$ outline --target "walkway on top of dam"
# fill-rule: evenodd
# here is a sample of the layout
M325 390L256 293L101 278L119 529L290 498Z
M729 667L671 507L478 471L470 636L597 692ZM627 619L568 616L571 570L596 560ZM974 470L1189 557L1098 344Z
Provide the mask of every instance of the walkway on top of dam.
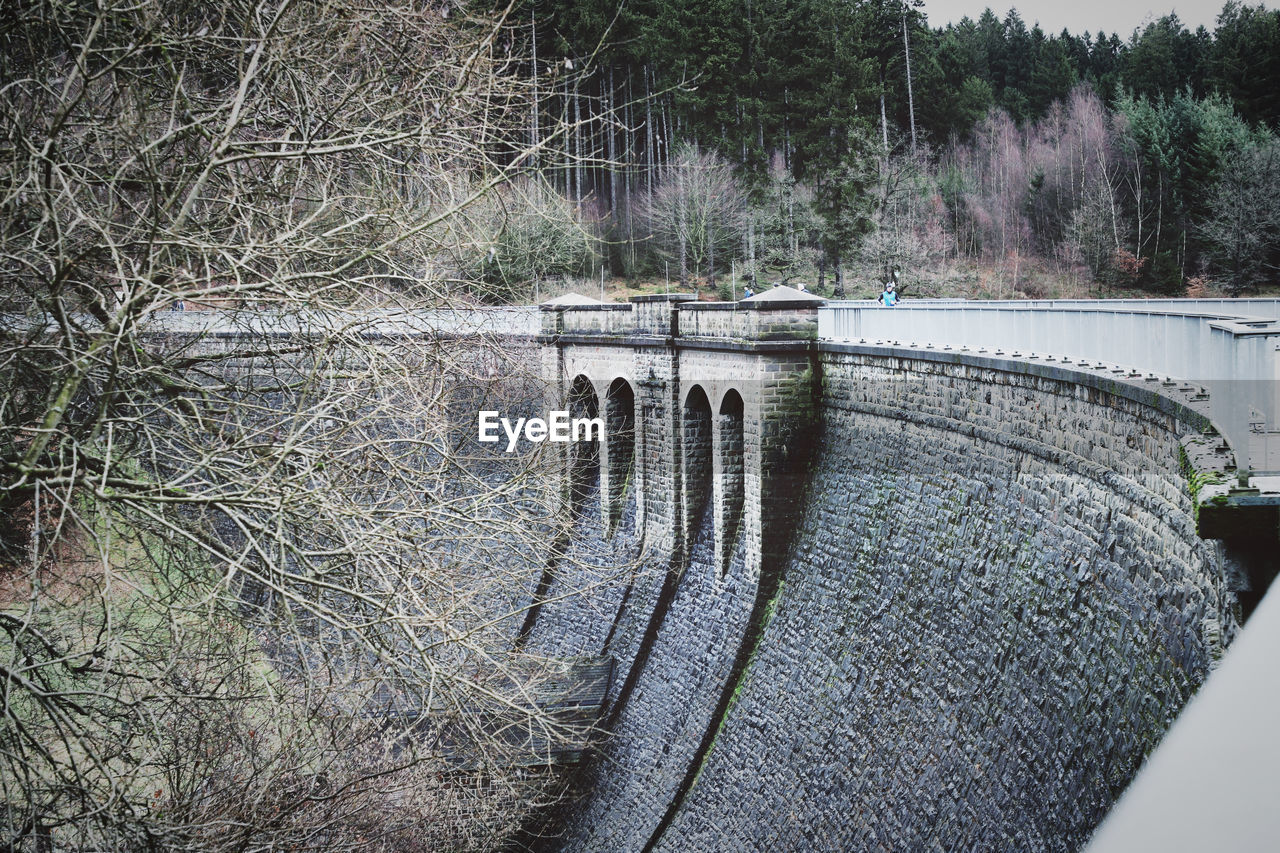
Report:
M1235 468L1257 474L1280 474L1280 299L1144 300L973 301L920 299L889 310L871 302L833 302L819 311L818 339L979 354L992 358L1059 366L1102 375L1184 398L1212 421L1236 453Z
M769 314L816 308L817 327L806 334L822 348L837 346L874 347L878 353L900 349L902 355L928 353L933 360L972 361L1042 374L1069 373L1103 389L1134 389L1173 399L1206 417L1226 439L1235 458L1225 466L1256 475L1280 475L1280 299L999 301L909 300L889 309L873 301L828 301L788 288L774 288L747 300L724 303L695 301L691 295L641 296L631 302L666 298L675 302L679 317L673 329L647 329L631 304L598 303L544 304L540 310L557 312L556 321L543 323L543 336L566 340L636 340L668 336L677 347L731 346L736 340L756 349L799 337L794 317L770 319ZM1270 477L1252 485L1280 485Z
M1090 373L1183 399L1213 422L1235 452L1234 468L1257 475L1280 475L1280 299L1154 299L981 301L946 299L905 300L890 310L873 301L828 301L786 288L776 288L744 301L721 303L671 296L683 318L673 339L689 345L767 336L757 319L764 312L802 302L818 308L816 332L809 335L821 344L842 344L933 351L938 359L963 355ZM225 338L267 336L275 338L337 333L364 340L413 336L467 336L491 334L532 338L542 334L615 337L654 332L637 328L633 305L576 298L551 300L539 306L463 307L439 309L277 313L263 307L226 311L157 311L144 321L148 332ZM742 322L722 323L722 310L740 314ZM542 319L549 310L560 316L552 329ZM1271 477L1255 477L1264 488L1280 484ZM11 316L3 325L20 327L26 324Z

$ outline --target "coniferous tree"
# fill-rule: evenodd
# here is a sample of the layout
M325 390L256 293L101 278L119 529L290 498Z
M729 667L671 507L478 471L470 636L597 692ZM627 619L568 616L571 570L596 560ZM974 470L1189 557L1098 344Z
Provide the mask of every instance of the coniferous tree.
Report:
M1276 130L1280 125L1280 10L1267 10L1261 5L1250 7L1233 0L1228 0L1220 15L1208 61L1208 74L1211 84L1234 104L1235 108L1246 121L1264 122Z

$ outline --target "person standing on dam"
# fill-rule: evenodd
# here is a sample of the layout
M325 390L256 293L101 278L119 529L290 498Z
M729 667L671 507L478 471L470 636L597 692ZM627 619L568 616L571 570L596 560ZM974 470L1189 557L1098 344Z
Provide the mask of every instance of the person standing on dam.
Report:
M893 282L891 281L885 283L883 292L878 296L877 301L886 307L895 307L898 301L898 297Z

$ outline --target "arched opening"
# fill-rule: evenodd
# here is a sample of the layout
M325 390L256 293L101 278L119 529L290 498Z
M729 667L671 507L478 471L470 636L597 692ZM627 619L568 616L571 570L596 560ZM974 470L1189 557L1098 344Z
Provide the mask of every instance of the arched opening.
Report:
M711 491L712 469L712 415L710 402L704 390L695 384L686 396L682 411L682 463L684 526L687 541L691 540L696 530Z
M727 573L741 523L744 495L744 403L739 393L731 388L722 399L717 420L718 442L718 474L716 478L716 514L717 554L721 573Z
M594 430L580 440L572 441L569 446L569 474L570 508L575 515L580 514L600 486L600 443ZM585 375L579 375L571 382L568 401L570 418L575 421L583 418L594 419L599 417L599 407L597 395L591 382Z
M635 397L631 385L620 377L611 384L606 394L605 432L606 436L604 479L606 484L605 509L609 530L613 528L621 517L628 487L633 477L634 469L636 415L635 410Z

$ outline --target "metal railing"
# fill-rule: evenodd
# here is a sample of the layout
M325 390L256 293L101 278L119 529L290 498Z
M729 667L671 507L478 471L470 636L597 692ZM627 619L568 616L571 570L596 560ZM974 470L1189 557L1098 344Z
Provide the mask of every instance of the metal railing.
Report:
M1068 357L1191 383L1208 392L1210 417L1236 453L1239 466L1260 473L1280 472L1280 363L1277 359L1280 336L1280 300L1145 300L1022 302L976 302L942 300L910 302L889 310L873 302L835 302L819 310L819 339L827 340L984 350L1007 357Z

